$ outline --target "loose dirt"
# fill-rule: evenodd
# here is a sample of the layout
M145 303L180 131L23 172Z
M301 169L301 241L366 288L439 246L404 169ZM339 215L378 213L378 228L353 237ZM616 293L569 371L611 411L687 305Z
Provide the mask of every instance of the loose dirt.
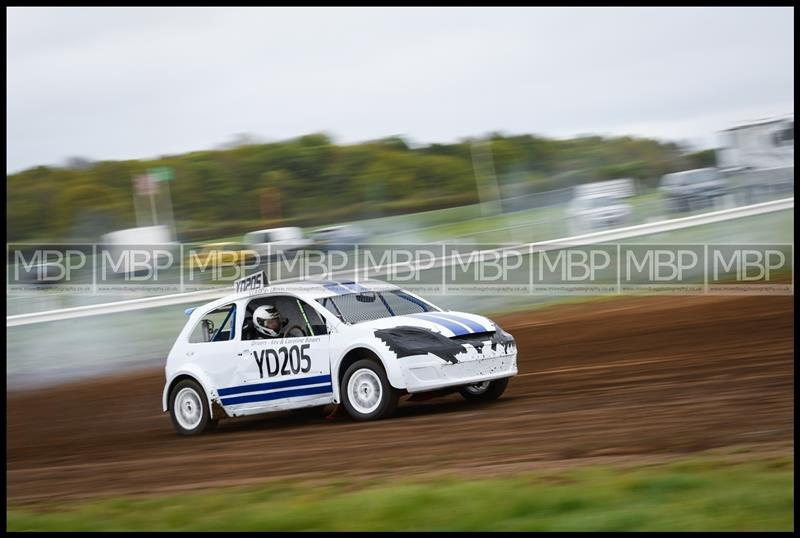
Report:
M148 494L281 480L288 484L304 479L358 480L372 476L404 476L448 472L480 476L553 466L568 466L598 461L655 461L708 450L793 453L794 366L793 297L641 297L568 305L495 318L519 343L519 372L500 401L473 405L454 395L421 402L402 402L393 419L364 423L280 413L223 421L214 433L187 439L175 435L168 416L161 412L163 368L25 392L7 392L7 493L9 502L34 502L123 494Z

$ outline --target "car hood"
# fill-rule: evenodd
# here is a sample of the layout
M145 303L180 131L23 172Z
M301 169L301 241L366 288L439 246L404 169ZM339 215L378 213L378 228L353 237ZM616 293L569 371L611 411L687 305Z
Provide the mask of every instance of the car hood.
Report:
M489 319L479 315L460 312L430 312L389 317L364 322L353 325L354 327L372 329L384 329L405 326L427 329L447 337L462 336L491 332L495 332L495 324Z

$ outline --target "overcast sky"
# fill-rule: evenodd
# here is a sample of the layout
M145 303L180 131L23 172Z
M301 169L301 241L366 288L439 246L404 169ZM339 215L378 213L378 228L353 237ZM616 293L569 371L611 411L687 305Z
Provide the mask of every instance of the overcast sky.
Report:
M715 132L743 121L793 113L794 91L793 8L618 8L526 9L452 8L430 9L376 8L233 9L191 8L7 8L7 173L42 164L61 164L69 156L83 156L94 160L144 158L216 147L240 133L250 133L264 140L281 140L313 132L326 131L342 144L401 134L414 143L446 142L496 131L566 137L581 134L628 134L689 141L701 148L715 146Z

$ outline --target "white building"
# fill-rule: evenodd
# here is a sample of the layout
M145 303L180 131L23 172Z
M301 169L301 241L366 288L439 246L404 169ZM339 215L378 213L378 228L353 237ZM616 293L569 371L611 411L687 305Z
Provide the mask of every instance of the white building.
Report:
M785 117L754 122L727 129L721 132L722 146L717 152L718 167L722 169L768 169L794 167L794 122L793 113Z

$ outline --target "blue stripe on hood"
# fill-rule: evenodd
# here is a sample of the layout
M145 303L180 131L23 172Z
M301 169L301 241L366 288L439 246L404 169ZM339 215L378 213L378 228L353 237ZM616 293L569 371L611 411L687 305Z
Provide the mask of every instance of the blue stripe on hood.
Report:
M427 321L433 322L443 326L452 332L456 336L461 336L467 334L472 334L473 331L446 318L438 317L433 313L429 313L421 313L409 314L410 317L418 317Z
M443 312L431 312L431 314L458 322L468 326L472 331L477 332L488 332L493 330L493 328L487 328L482 325L481 324L463 316L460 316L455 314Z

